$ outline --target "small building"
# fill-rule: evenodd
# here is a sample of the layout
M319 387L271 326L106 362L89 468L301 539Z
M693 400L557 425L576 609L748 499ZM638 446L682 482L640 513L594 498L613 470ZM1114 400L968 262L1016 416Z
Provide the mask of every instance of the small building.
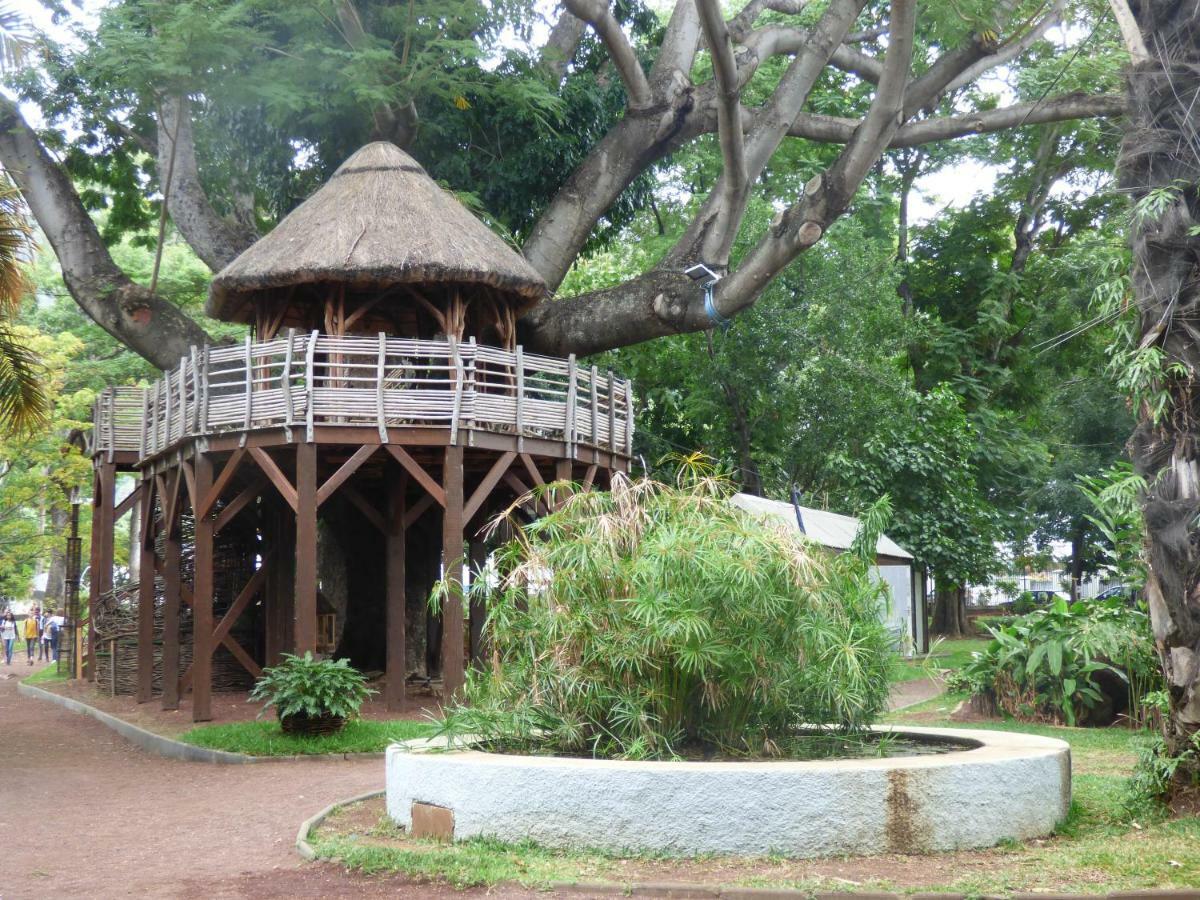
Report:
M890 602L885 613L887 623L896 636L901 649L907 652L927 650L926 609L923 571L914 564L914 557L886 535L880 535L877 544L874 571L888 586ZM731 498L735 505L753 514L766 517L803 531L809 539L837 553L841 553L850 549L860 526L858 518L740 493Z

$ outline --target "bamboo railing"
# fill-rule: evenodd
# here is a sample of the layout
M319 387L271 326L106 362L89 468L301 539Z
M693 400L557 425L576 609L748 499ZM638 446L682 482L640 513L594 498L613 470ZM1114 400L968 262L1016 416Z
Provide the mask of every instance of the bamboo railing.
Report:
M478 430L516 435L519 451L527 437L566 442L569 457L577 447L601 449L627 457L632 455L632 396L629 382L575 361L484 346L473 342L411 340L391 337L335 336L292 331L279 339L230 346L195 348L180 364L147 388L121 387L105 389L95 403L92 453L137 452L139 460L149 459L193 437L283 428L291 439L311 440L317 426L376 427L385 442L392 427L449 427L451 444L459 441L459 432Z

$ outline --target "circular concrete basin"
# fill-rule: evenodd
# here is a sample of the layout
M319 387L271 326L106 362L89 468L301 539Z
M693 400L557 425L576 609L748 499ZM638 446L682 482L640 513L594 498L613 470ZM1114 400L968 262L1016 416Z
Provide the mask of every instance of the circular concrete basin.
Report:
M496 754L471 750L443 751L413 742L390 746L386 761L387 810L391 818L417 835L453 838L488 836L511 842L529 839L544 845L672 854L781 855L796 857L893 852L927 852L991 846L1005 839L1024 840L1048 834L1069 812L1071 783L1069 746L1063 741L1025 734L991 731L877 726L878 731L963 747L936 755L803 761L642 762Z

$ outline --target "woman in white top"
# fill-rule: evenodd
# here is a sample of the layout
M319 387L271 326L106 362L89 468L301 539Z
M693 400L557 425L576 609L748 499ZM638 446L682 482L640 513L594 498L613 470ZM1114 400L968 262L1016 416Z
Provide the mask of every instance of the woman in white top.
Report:
M11 666L14 644L17 638L17 628L14 614L9 610L0 621L0 638L3 642L5 659L6 665Z

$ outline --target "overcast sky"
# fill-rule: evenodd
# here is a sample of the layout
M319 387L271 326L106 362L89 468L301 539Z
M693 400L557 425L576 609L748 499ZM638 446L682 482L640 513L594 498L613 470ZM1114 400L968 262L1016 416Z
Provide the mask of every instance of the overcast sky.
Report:
M916 181L911 215L914 222L926 222L947 207L960 207L970 202L975 196L989 193L999 172L995 167L982 165L974 161L967 161ZM50 15L38 0L16 0L14 7L37 29L48 33L56 40L70 42L69 30L52 24ZM985 90L999 95L1004 102L1011 102L1012 93L1005 81L1006 72L1002 71L987 78L981 83ZM83 0L82 9L76 11L76 21L89 27L94 27L98 11L106 5L105 0ZM544 16L552 16L557 0L538 0ZM41 122L38 109L25 106L22 111L35 123ZM535 27L533 37L535 42L543 41L547 30L544 26ZM1060 37L1053 32L1048 36L1052 39Z

